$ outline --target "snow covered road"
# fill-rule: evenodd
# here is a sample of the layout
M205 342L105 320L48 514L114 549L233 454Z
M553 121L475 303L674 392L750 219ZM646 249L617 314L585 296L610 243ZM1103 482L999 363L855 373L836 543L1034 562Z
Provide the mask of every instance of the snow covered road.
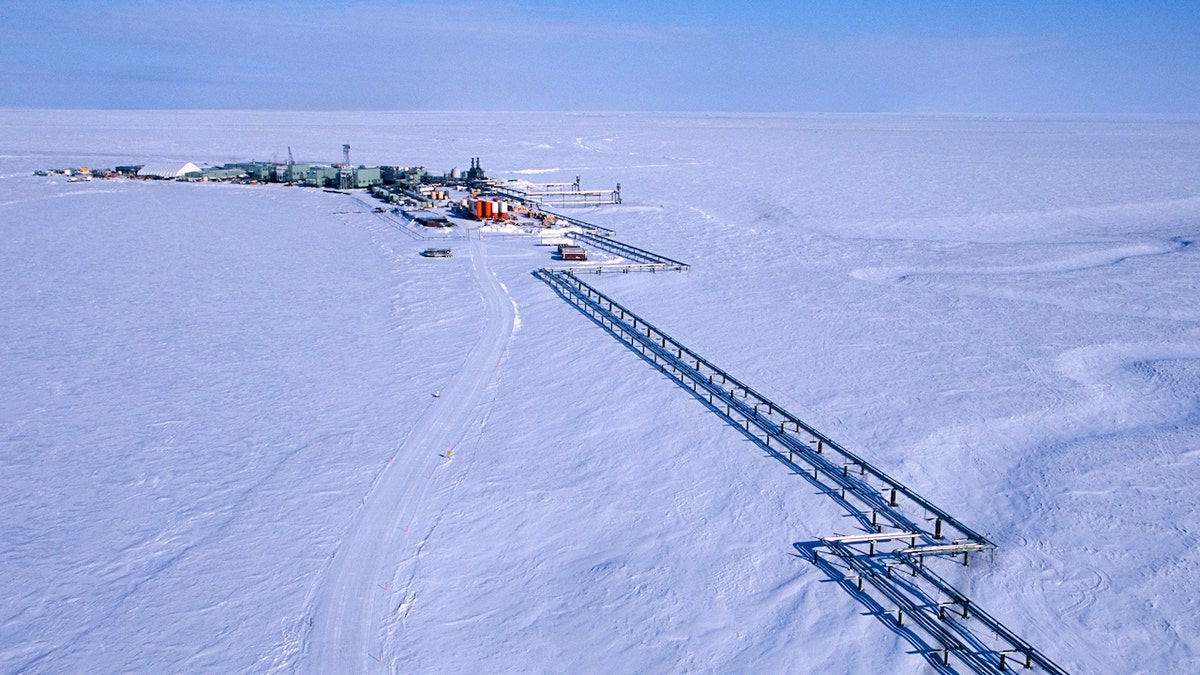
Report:
M477 232L468 232L472 274L483 297L486 315L483 331L460 370L429 409L418 420L368 494L325 572L321 576L306 615L312 620L306 647L307 659L303 670L318 673L366 672L382 661L381 630L387 622L404 612L412 599L407 588L392 585L393 578L408 578L396 570L416 563L427 531L414 522L431 486L438 481L438 466L451 459L454 444L463 437L477 414L514 331L515 309L503 286L496 280L488 265L486 250Z

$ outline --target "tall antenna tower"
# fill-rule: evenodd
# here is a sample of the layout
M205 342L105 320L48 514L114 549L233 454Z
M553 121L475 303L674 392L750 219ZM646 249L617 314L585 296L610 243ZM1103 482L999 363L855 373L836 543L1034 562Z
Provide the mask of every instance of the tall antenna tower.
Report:
M340 168L339 177L339 189L349 189L353 187L354 179L354 172L350 162L349 156L350 144L343 144L342 148L343 152L343 162Z
M286 167L286 173L283 179L285 182L292 183L295 179L294 174L295 172L293 155L290 146L288 146L288 157Z

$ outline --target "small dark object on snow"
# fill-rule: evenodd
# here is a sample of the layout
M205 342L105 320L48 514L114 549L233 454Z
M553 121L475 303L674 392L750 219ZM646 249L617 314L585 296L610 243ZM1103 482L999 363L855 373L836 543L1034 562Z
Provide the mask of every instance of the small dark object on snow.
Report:
M429 248L421 252L421 255L425 257L440 257L445 258L452 257L452 250L443 248Z
M578 245L560 244L558 247L558 257L562 260L587 260L587 251Z

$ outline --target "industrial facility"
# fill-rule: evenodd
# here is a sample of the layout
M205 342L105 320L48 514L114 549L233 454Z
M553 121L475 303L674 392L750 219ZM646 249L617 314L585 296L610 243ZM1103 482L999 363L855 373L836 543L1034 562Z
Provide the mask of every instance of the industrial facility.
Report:
M578 175L574 183L531 183L514 179L505 181L488 178L478 157L471 158L469 168L463 175L455 168L442 175L430 173L424 167L355 165L350 160L350 144L342 147L342 162L328 164L296 162L289 146L286 163L255 161L210 166L189 162L156 162L139 165L120 166L113 170L61 169L37 171L38 175L58 174L103 177L115 176L153 180L171 180L204 182L273 183L336 189L357 189L388 188L384 192L395 195L394 203L401 203L408 199L415 203L445 203L451 200L450 189L466 190L472 196L481 195L507 199L511 203L567 206L577 204L621 204L620 183L612 190L583 190ZM464 206L464 215L480 220L500 218L507 212L504 202L493 200L476 200ZM378 190L372 194L382 197Z
M73 168L36 171L37 176L66 175L70 181L90 180L94 177L195 182L229 182L241 184L280 184L320 188L330 191L364 190L384 204L373 210L384 215L395 214L421 231L451 228L471 220L485 227L503 227L538 230L559 227L607 237L611 232L563 214L549 213L546 206L621 204L620 183L612 190L584 190L578 175L573 183L532 183L515 179L499 180L487 176L478 157L472 157L464 174L455 168L441 175L427 171L424 167L354 165L350 160L350 144L343 144L341 162L327 164L296 162L289 146L286 163L255 161L208 166L190 162L158 161L141 165L118 166L114 169ZM588 261L588 252L577 243L559 245L554 258L565 261ZM606 251L613 246L593 241L592 245ZM442 249L432 249L424 255L442 256ZM626 251L609 251L616 255L624 255Z

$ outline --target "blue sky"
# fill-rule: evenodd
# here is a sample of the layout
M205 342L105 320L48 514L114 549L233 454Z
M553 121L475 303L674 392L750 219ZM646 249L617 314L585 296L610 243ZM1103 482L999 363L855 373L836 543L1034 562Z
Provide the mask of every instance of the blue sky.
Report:
M0 0L0 107L128 108L630 110L789 112L1200 112L1200 2L789 2L770 0L744 3L625 0L562 2L535 0L452 2L317 2L236 0L141 2L107 0L28 2Z

